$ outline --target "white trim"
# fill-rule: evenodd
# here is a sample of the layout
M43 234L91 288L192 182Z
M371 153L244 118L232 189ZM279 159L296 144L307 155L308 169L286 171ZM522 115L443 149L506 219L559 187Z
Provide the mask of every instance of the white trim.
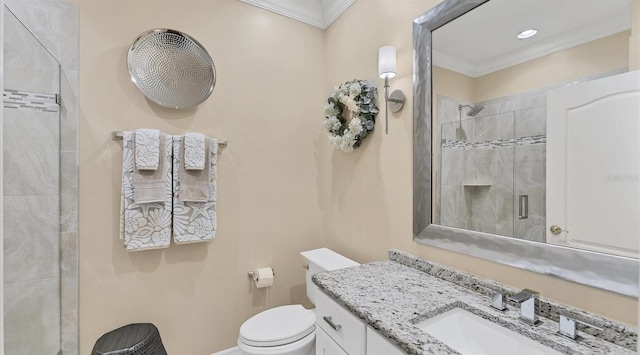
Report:
M353 4L356 0L317 0L317 4L304 5L298 0L240 0L240 1L272 12L297 20L322 29L328 28L330 24L334 22L347 8Z
M291 7L293 6L279 6L271 3L271 2L263 0L239 0L245 3L288 17L311 25L317 27L324 28L324 23L320 13L318 16L311 16L303 14L301 12L292 10ZM288 1L295 2L295 0L286 0Z
M343 13L357 0L323 0L322 3L322 9L323 13L324 25L323 29L327 28Z
M240 350L237 346L232 348L231 348L212 354L213 355L241 355Z
M590 24L576 28L571 31L558 36L554 36L535 44L521 48L511 52L507 55L500 55L480 63L462 58L457 58L435 50L433 52L433 61L434 65L466 75L475 78L500 70L548 55L560 52L567 49L615 34L629 29L629 23L620 23L616 19L596 24Z

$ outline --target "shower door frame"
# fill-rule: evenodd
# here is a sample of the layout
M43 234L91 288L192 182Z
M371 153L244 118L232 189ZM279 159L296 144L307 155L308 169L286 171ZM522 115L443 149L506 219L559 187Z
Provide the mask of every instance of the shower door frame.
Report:
M3 134L4 118L3 109L0 109L0 251L4 251L4 225L3 221L4 207L4 182L3 178L4 174L4 163L3 159L4 153L3 144L4 146ZM4 0L0 0L0 93L4 93L4 22L5 2ZM0 354L4 355L4 266L4 258L2 258L2 262L0 262Z

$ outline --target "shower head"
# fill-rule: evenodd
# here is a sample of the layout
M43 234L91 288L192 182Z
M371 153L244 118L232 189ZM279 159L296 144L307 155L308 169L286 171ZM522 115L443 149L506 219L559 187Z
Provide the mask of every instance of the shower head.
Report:
M473 106L467 105L463 105L459 104L458 107L459 111L461 111L463 107L468 107L471 109L467 112L467 116L474 117L481 111L484 109L484 106L479 104L477 104Z
M467 115L471 117L475 117L478 113L484 109L484 106L477 104L471 108L467 114Z

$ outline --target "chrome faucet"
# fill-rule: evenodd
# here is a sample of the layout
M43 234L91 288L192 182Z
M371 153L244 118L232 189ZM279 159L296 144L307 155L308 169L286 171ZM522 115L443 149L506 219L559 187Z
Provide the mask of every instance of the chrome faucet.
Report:
M491 303L491 307L492 307L498 310L503 311L507 309L506 304L507 299L506 298L506 294L500 291L496 290L492 290Z
M485 290L491 294L491 301L490 306L495 309L502 311L507 309L506 305L507 301L505 292L498 288L493 286L487 285L485 286L483 285L479 287Z
M538 315L536 313L536 305L538 296L537 292L525 289L520 292L516 294L509 296L509 300L518 303L520 306L520 320L530 325L536 325L540 323L538 319Z
M559 325L559 329L558 333L564 336L577 341L581 338L577 333L576 327L576 323L578 323L603 331L604 329L576 316L570 314L565 312L561 312Z

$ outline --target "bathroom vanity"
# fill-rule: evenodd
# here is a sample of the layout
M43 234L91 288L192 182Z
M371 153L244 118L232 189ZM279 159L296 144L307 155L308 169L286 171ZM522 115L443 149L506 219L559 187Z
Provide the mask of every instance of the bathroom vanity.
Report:
M319 295L316 311L317 326L316 347L318 354L349 354L353 355L376 354L456 354L461 353L429 333L424 324L453 310L462 310L471 319L491 322L490 326L497 328L499 338L494 338L492 343L498 346L522 335L529 351L533 342L540 348L539 354L635 354L637 339L636 328L581 311L541 297L536 300L536 312L541 322L534 326L521 321L519 304L509 301L504 312L491 307L491 297L497 290L505 295L514 295L520 291L395 250L390 250L389 259L335 271L316 274L313 278L314 283L324 292ZM596 327L578 326L577 331L580 337L578 342L558 334L560 314L580 319Z
M334 354L338 355L355 354L384 355L400 355L405 353L390 341L379 334L370 326L366 324L325 294L322 293L318 295L318 304L316 308L317 325L316 332L316 354Z

